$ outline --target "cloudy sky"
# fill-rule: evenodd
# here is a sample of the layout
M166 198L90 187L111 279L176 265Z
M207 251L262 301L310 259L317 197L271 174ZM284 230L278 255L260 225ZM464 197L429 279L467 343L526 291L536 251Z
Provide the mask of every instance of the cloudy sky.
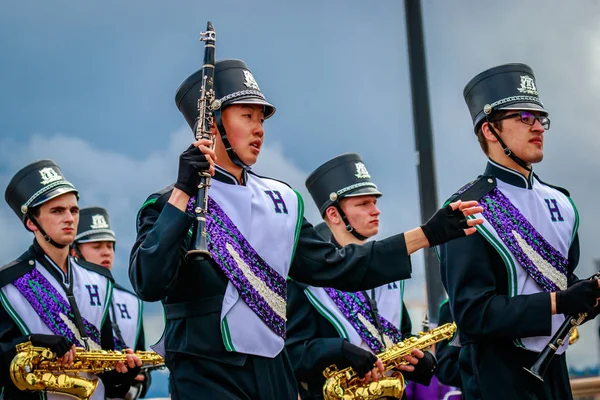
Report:
M129 251L135 237L135 214L147 195L175 181L178 155L194 137L173 102L177 86L201 65L203 51L197 36L210 18L217 32L217 58L244 58L266 96L279 110L266 124L266 138L257 171L286 181L306 195L307 218L318 223L318 214L304 187L305 177L322 162L343 152L360 152L382 193L382 237L411 228L420 223L403 1L307 0L300 2L266 0L176 1L143 0L90 2L27 1L3 3L0 20L0 187L5 188L11 176L24 165L39 158L53 158L81 192L81 206L100 205L108 209L118 238L115 277L128 287L127 268ZM461 91L468 80L483 69L507 62L525 62L535 70L540 95L552 117L552 129L546 134L545 160L534 169L546 181L569 188L582 216L580 228L582 254L579 276L588 276L594 271L593 260L599 256L600 216L597 205L600 137L595 131L597 107L600 103L600 4L593 0L578 1L577 7L558 0L515 1L465 0L458 2L423 0L423 6L439 202L484 170L485 159L476 142ZM32 239L5 203L0 206L0 264L14 259L24 251ZM582 331L582 340L569 351L569 364L581 368L598 364L598 327L591 324ZM422 256L415 257L415 278L409 283L408 303L416 326L423 316L425 296ZM159 304L146 304L147 341L152 342L160 336L162 315Z

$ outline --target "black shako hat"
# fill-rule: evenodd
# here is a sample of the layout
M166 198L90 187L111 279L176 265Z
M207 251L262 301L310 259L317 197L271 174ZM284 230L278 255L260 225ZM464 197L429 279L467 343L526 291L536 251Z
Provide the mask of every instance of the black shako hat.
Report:
M517 63L512 63L494 67L482 72L470 80L464 89L463 95L472 116L475 134L484 121L486 116L497 110L526 110L546 112L539 97L534 75L532 70L528 65Z
M275 107L266 100L257 83L245 62L241 60L231 59L215 61L214 82L213 88L215 92L215 99L221 101L221 109L232 104L259 104L264 106L264 115L265 119L271 117L275 112ZM202 68L194 73L181 84L177 90L175 100L177 106L192 129L194 129L196 120L198 116L198 101L202 84Z
M377 186L373 183L364 163L359 155L355 153L346 153L338 156L324 163L311 173L307 179L305 184L321 214L323 216L327 208L343 198L367 195L374 195L379 197L383 194L378 190Z
M101 207L87 207L80 209L79 217L78 233L74 240L75 244L91 242L108 241L116 242L116 237L114 231L111 229L108 211Z
M36 161L27 165L17 172L10 181L5 192L5 200L11 208L20 219L25 224L27 214L29 210L61 195L72 192L79 198L78 190L69 182L64 177L63 173L55 162L51 160L46 159Z

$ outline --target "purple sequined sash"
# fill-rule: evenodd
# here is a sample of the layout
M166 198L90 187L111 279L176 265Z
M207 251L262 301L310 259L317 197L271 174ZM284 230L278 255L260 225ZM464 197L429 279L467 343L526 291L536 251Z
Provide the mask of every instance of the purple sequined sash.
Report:
M325 288L324 290L334 302L343 314L363 340L371 349L376 354L385 350L386 346L381 341L380 335L377 331L375 322L372 316L372 313L363 294L359 292L352 293L346 292L331 288ZM379 316L383 334L389 338L395 344L402 340L402 335L395 326L380 315ZM361 319L361 317L371 325L371 330Z
M75 316L69 304L49 281L35 268L15 280L13 284L27 300L47 327L55 334L65 336L78 347L84 347L84 344L80 342L74 333L60 315L64 316L72 323L72 327L76 327ZM100 346L100 333L96 327L84 318L82 317L83 322L86 333L91 340Z
M264 261L218 204L213 199L209 198L206 224L207 244L208 249L213 259L237 290L243 300L264 323L276 334L285 339L286 325L285 315L286 311L287 287L286 279ZM188 204L188 211L192 211L196 199L192 198Z
M508 248L519 263L543 290L550 292L566 289L568 268L568 260L543 237L499 189L495 188L480 200L480 204L484 209L483 216L492 226L504 244Z

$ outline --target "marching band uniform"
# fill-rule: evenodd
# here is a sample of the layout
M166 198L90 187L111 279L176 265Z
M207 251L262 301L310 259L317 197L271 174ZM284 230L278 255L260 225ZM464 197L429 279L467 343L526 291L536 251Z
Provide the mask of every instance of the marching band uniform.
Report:
M483 175L458 191L449 201L466 198L478 199L484 210L479 216L486 220L476 228L479 233L439 246L442 280L448 294L452 314L456 320L460 345L459 365L464 399L572 399L565 356L568 340L559 348L542 382L524 369L531 367L565 317L559 309L558 296L577 280L573 272L579 261L579 243L577 233L579 217L567 190L546 184L533 171L527 177L490 159ZM464 95L474 121L475 131L498 110L529 110L545 113L537 92L532 70L524 64L509 64L490 69L476 76L465 86ZM551 296L548 292L557 292L557 315L552 315ZM506 154L514 160L516 156L499 140Z
M300 195L283 182L259 176L245 168L242 184L232 175L217 165L215 175L211 180L207 235L211 259L200 261L183 258L190 246L195 219L191 212L183 212L167 202L172 190L172 186L150 196L140 210L137 223L138 237L131 254L130 279L137 294L145 301L163 301L166 317L164 340L167 365L170 371L171 394L174 399L297 399L297 387L284 346L286 311L286 276L315 285L333 285L346 290L360 290L411 277L411 265L402 234L362 246L350 246L341 251L323 240L303 216L303 202ZM272 115L274 108L266 100L244 62L236 59L216 62L214 84L217 99L221 99L223 107L235 103L259 103L265 106L265 119ZM187 79L179 89L176 98L179 107L192 129L198 114L197 105L201 76L198 72ZM190 199L189 211L194 207Z
M0 339L1 369L0 378L4 399L62 399L71 397L61 394L20 391L12 382L9 372L9 366L16 353L15 345L31 340L39 334L63 336L77 346L92 349L113 349L113 339L108 312L113 286L113 278L108 270L98 266L69 256L67 273L54 263L34 238L33 245L16 260L0 268ZM78 194L74 186L65 179L58 166L50 160L41 160L27 165L14 176L6 189L5 200L25 225L27 218L37 225L31 209L66 193ZM104 399L105 393L117 396L126 391L130 386L116 376L116 371L103 374L92 399ZM55 243L38 225L41 232L50 243ZM96 379L95 375L84 373L80 375L89 379Z
M115 344L117 350L128 348L145 351L145 339L143 323L143 303L134 293L115 282L113 289L111 303L108 311L110 316ZM113 242L116 247L116 236L110 224L110 219L107 210L101 207L88 207L80 209L78 231L73 247L79 259L85 259L81 253L79 245L84 243L103 242ZM128 397L128 399L141 397L145 395L150 384L150 373L142 372L146 379L142 382L133 381Z
M288 334L286 345L299 386L302 399L323 399L324 369L335 363L339 370L353 365L351 360L346 354L346 341L366 352L379 353L392 344L411 336L412 324L403 300L404 290L404 281L395 281L367 291L347 294L335 289L316 287L294 281L288 281ZM306 185L322 215L331 205L341 209L338 202L343 198L367 195L380 197L381 195L358 154L351 153L339 156L327 162L318 168L308 177ZM427 353L432 362L428 366L426 362L416 364L414 373L402 372L405 377L428 385L435 368L435 359L431 353ZM331 237L331 242L342 248L324 222L315 227L323 236ZM381 324L378 330L373 311L377 314ZM363 360L372 367L375 357ZM363 240L363 236L351 228L359 240ZM336 201L331 200L332 194L336 194ZM351 354L362 353L357 349Z

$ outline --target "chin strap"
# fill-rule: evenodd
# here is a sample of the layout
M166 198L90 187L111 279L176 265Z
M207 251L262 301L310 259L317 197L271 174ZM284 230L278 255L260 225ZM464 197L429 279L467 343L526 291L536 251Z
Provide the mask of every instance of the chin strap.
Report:
M85 259L82 254L79 248L76 243L73 243L72 247L71 248L75 251L76 255L76 257L80 259L85 261Z
M488 126L493 135L496 137L502 147L505 154L507 156L520 166L530 172L532 171L531 165L527 163L514 154L510 148L508 148L498 134L492 125L492 123L486 116L486 121L488 122Z
M359 240L363 241L368 239L368 237L366 237L361 234L354 229L349 222L346 215L342 209L340 204L338 200L334 204L342 220L345 224L346 226L346 230L352 234L353 236Z
M238 156L228 140L226 131L223 123L222 118L221 110L220 109L213 112L215 122L222 141L225 147L228 156L233 163L237 166L247 171L250 167L244 163Z
M67 247L67 245L63 245L56 242L47 234L39 224L32 214L29 211L26 215L26 217L30 219L31 221L38 229L43 236L45 240L55 247L61 249Z

